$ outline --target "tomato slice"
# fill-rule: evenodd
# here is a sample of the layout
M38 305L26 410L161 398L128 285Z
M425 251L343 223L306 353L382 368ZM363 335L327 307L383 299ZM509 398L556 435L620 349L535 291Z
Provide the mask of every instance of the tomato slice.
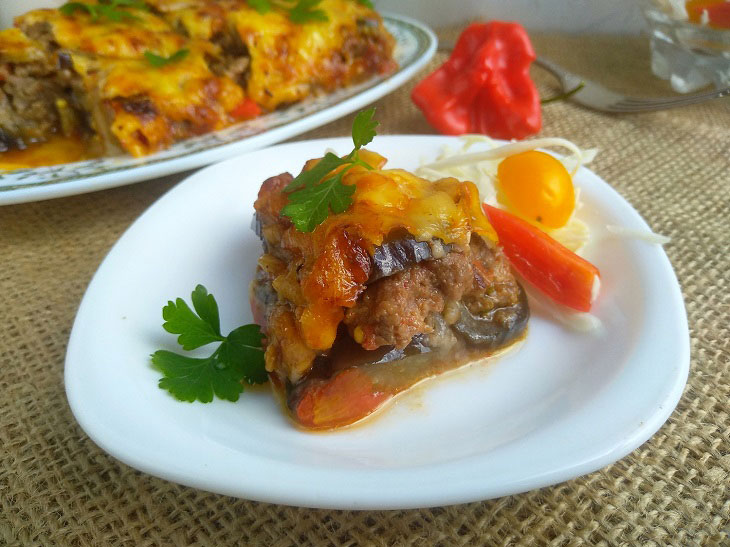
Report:
M686 7L690 21L697 23L701 23L702 13L706 11L708 17L709 25L716 28L726 28L730 29L730 3L725 0L688 0Z
M586 312L590 311L596 292L600 277L600 273L597 267L574 253L531 224L503 210L484 204L483 208L499 238L500 244L515 270L534 286L557 302L577 311Z
M710 26L725 29L730 29L730 3L717 4L707 8L709 21Z

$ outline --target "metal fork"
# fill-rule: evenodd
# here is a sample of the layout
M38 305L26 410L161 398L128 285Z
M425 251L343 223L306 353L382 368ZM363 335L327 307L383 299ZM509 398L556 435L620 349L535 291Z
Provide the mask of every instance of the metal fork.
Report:
M630 97L607 89L601 85L569 72L553 62L538 56L535 63L549 72L559 80L564 92L568 93L581 86L579 90L571 94L569 99L588 108L604 112L627 113L668 109L702 102L711 99L730 95L730 88L727 88L686 96L648 98ZM454 49L454 42L439 42L438 50L449 52Z
M626 113L666 109L698 103L711 99L730 95L730 88L721 89L687 96L647 98L630 97L608 90L601 85L587 80L569 72L549 60L538 57L534 62L555 76L560 82L565 92L573 90L582 85L580 89L570 96L570 100L589 108L605 112Z

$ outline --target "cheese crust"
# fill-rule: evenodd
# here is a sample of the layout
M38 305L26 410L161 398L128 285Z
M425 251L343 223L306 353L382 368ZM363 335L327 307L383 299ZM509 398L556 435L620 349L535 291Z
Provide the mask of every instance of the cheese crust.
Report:
M260 13L243 0L149 0L147 9L116 5L114 17L93 15L96 7L110 5L83 0L91 8L68 10L45 9L32 11L15 19L16 29L0 32L0 109L4 104L13 123L0 121L0 151L41 143L69 133L94 141L101 154L127 153L139 157L165 149L177 141L223 128L239 121L393 70L393 38L387 33L378 14L355 0L324 0L316 6L327 14L327 21L293 22L277 1L267 13ZM26 85L34 77L55 85L44 85L41 117L50 121L37 131L19 131L25 113L32 111L14 97L16 87ZM26 79L22 85L4 85L20 74ZM33 63L43 65L44 71L25 69Z

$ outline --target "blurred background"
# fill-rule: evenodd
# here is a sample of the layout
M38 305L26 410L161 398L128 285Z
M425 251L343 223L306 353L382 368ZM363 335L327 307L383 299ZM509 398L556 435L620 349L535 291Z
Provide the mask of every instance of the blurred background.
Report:
M580 34L592 33L607 34L639 34L644 24L638 0L437 0L376 0L377 8L403 14L419 19L436 28L456 24L477 17L488 19L519 21L530 30L545 31L559 31Z
M519 21L530 30L549 31L562 31L581 34L588 33L611 33L634 34L640 32L643 22L637 0L430 0L375 0L379 9L405 14L427 22L432 27L449 26L478 17L489 19L512 20ZM37 7L59 6L66 0L0 0L0 28L11 26L13 17Z

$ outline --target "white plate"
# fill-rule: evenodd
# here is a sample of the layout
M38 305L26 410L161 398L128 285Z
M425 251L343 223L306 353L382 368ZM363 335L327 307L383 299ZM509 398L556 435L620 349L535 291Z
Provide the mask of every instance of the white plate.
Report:
M595 470L623 457L647 440L671 414L687 380L689 358L688 331L682 297L670 263L662 249L638 240L606 239L586 254L602 270L603 290L596 309L605 330L588 335L569 332L544 317L533 315L526 341L521 349L486 366L474 366L432 381L401 398L370 421L350 429L324 434L305 433L292 426L268 390L245 392L237 404L218 400L209 405L180 403L156 386L160 374L151 368L149 355L158 348L177 349L174 337L162 331L161 307L170 299L188 295L201 282L218 298L224 332L252 320L246 291L262 247L251 229L252 205L262 180L283 171L298 172L304 161L332 148L343 154L351 150L351 140L342 138L278 145L205 168L171 190L136 221L113 248L96 273L81 304L69 342L65 372L66 392L73 412L81 426L102 449L135 468L172 481L223 494L276 503L329 508L405 508L452 504L511 494L560 482ZM644 230L648 227L631 206L595 174L582 168L576 177L591 227L613 224ZM389 166L414 169L421 157L432 157L453 138L426 136L378 136L370 148L390 158Z
M421 23L401 15L383 14L385 25L396 40L395 58L399 66L397 72L386 77L375 77L359 85L346 88L324 96L308 100L282 110L208 134L182 141L163 151L141 158L126 156L102 158L55 166L0 172L0 205L27 202L89 192L132 183L183 171L236 156L242 153L273 144L325 124L363 107L390 93L411 79L432 58L438 41L432 31Z

